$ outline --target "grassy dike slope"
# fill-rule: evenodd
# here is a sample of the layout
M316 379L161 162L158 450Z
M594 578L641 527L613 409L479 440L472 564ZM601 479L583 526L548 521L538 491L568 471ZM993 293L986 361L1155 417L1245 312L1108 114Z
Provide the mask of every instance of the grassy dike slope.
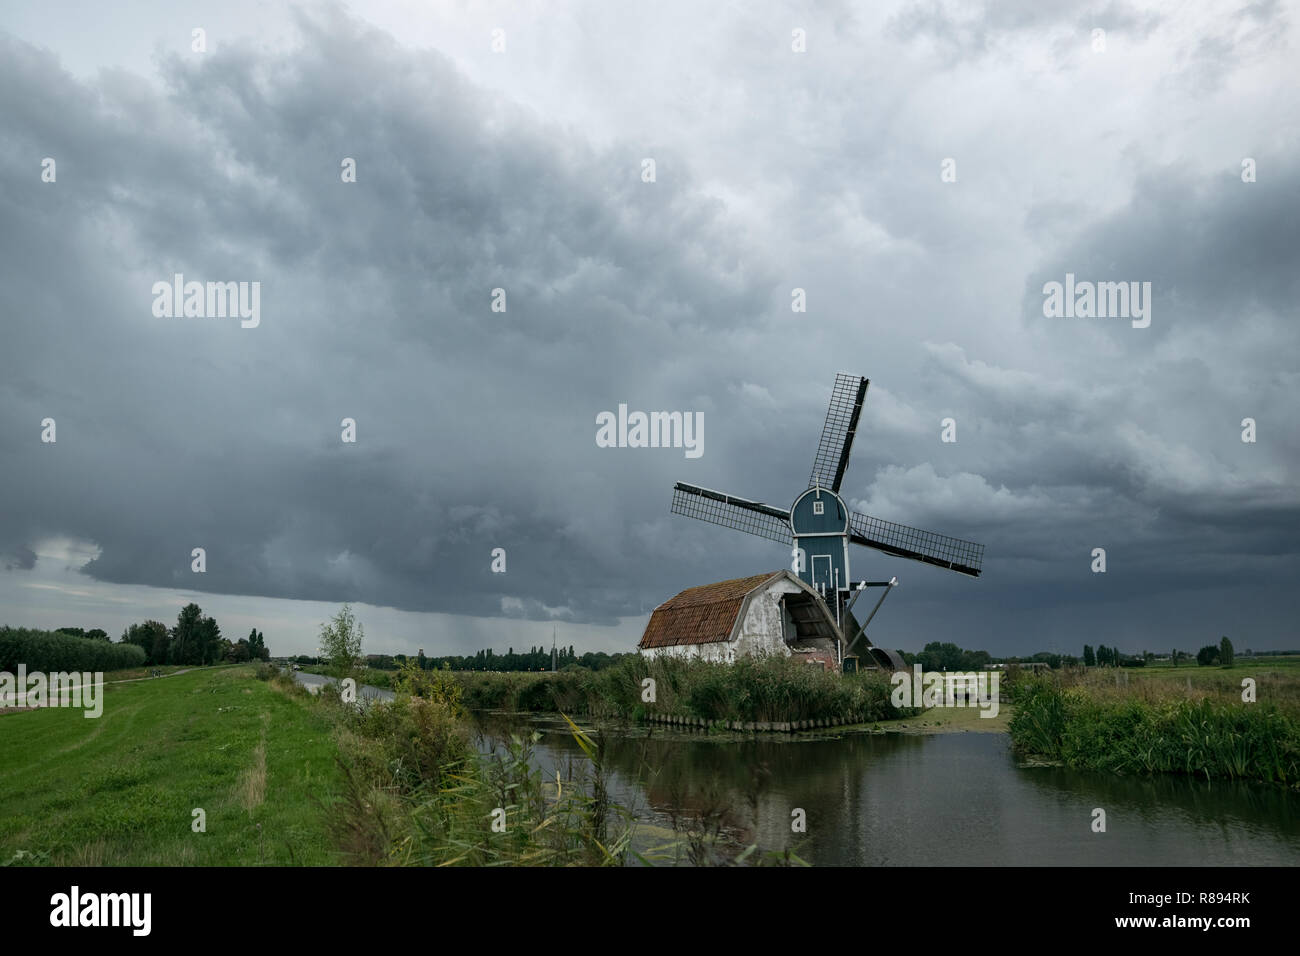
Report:
M197 670L171 677L105 686L103 716L87 720L80 709L48 708L0 715L0 863L29 862L63 865L234 865L334 863L318 802L338 785L330 723L304 703L255 678L252 665L233 668ZM193 808L206 810L206 833L191 832Z

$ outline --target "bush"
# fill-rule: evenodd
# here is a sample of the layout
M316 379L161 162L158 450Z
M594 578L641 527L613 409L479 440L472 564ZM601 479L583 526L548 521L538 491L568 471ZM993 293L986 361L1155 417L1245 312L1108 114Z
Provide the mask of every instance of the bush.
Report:
M470 755L469 738L456 710L447 702L400 695L394 701L353 712L348 722L349 736L344 737L341 750L345 758L364 771L368 778L385 780L403 792L413 792L423 786L438 787L447 768L464 760Z
M56 672L67 671L103 672L144 666L146 658L144 650L137 645L118 643L23 628L2 627L0 631L0 670L14 673L19 664L24 664L28 671Z

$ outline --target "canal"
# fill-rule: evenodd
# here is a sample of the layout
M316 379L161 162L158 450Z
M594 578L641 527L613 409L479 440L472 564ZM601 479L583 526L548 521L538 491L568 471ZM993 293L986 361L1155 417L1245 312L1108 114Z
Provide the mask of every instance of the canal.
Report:
M1186 866L1293 865L1300 863L1300 796L1268 785L1196 780L1180 776L1125 777L1022 764L1012 753L1006 734L980 733L914 734L728 735L721 737L634 727L605 732L603 742L610 792L616 801L632 810L641 825L636 845L663 844L665 835L718 827L730 845L741 847L757 841L762 851L792 850L813 865L1061 865ZM561 718L496 717L479 719L479 746L485 753L502 747L511 734L540 733L531 760L551 778L589 771L589 763ZM1105 812L1105 832L1093 832L1097 809ZM791 832L802 811L806 832Z

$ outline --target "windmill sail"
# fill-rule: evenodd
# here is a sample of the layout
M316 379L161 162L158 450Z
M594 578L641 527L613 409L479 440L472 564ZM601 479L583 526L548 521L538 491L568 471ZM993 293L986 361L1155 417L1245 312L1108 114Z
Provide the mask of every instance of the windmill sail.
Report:
M845 472L869 381L865 378L841 373L837 375L808 487L820 486L838 493Z
M695 518L774 540L789 545L792 539L788 512L768 505L683 483L677 483L674 488L671 512Z
M972 576L979 576L981 568L983 545L856 513L850 517L850 541L890 554L917 560Z

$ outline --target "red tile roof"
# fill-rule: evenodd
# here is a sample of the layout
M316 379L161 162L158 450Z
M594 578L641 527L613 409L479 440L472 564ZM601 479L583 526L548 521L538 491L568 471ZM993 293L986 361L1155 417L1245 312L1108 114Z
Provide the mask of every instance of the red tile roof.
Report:
M685 590L655 609L651 616L638 647L649 648L728 641L745 598L748 594L782 572L777 571L758 575L719 582Z

